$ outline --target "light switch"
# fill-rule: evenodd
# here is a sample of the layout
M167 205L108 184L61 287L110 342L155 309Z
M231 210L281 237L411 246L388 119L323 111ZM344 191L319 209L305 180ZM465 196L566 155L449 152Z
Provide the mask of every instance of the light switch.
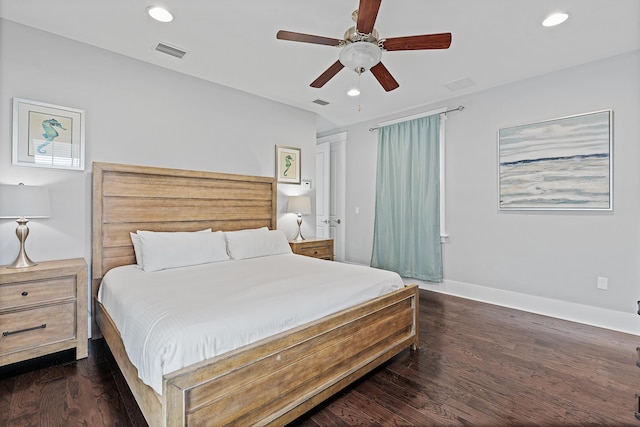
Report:
M604 277L597 277L597 288L603 290L608 290L608 278Z

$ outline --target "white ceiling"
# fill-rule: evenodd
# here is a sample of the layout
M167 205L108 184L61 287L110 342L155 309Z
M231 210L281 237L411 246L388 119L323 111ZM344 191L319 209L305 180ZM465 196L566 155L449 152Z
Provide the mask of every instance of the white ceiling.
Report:
M352 24L351 14L358 6L358 0L16 0L0 0L0 17L204 79L317 113L319 132L368 120L450 98L630 51L640 49L640 0L383 0L375 26L381 38L448 32L454 36L449 50L384 52L382 61L401 86L387 94L369 72L359 76L344 68L320 90L308 85L338 59L339 48L277 40L275 34L281 29L340 39ZM176 18L170 23L155 22L145 13L149 5L166 6ZM570 19L560 27L543 28L540 23L548 14L560 10L570 13ZM158 41L186 50L186 56L180 60L155 51ZM448 90L444 84L464 78L470 78L476 85L457 91ZM353 99L346 95L347 89L359 85L362 95ZM316 98L328 101L329 105L323 107L312 103Z

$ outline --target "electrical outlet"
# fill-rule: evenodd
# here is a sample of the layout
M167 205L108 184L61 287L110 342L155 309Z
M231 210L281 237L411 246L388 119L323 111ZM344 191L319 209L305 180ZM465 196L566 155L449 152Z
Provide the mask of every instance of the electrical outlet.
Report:
M608 278L604 277L598 277L597 280L597 288L603 290L608 290Z

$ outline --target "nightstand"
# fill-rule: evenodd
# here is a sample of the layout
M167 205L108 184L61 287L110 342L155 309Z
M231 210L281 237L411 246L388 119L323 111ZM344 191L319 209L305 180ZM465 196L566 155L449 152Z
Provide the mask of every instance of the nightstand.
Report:
M297 254L333 261L333 239L319 238L308 238L302 241L294 240L289 240L289 243L293 252Z
M72 348L76 348L76 359L86 358L88 353L87 288L88 288L87 265L83 258L40 262L36 266L14 269L0 266L0 366L2 366Z

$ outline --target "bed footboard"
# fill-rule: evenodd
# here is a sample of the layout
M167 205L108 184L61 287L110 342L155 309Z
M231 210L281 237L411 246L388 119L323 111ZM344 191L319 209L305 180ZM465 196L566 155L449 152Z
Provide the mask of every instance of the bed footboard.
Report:
M293 420L409 346L415 349L418 345L418 286L412 285L365 303L206 361L166 375L163 382L163 418L166 426L234 425L251 426L282 425Z

